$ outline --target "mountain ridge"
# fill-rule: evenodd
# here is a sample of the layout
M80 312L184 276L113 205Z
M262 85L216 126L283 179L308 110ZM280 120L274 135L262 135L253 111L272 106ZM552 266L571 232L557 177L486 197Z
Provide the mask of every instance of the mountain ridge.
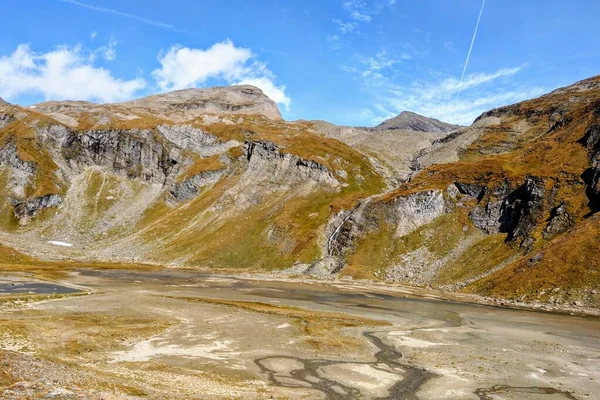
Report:
M252 88L225 89L234 92L234 101L211 109L201 101L186 109L171 96L219 99L208 92L185 91L161 97L107 105L72 102L50 102L27 108L12 105L2 106L0 114L0 242L33 258L107 262L150 263L171 266L281 270L315 276L341 276L414 284L505 298L562 304L574 301L600 308L597 288L600 283L597 241L590 239L600 226L596 215L600 190L600 77L594 77L535 99L485 112L472 125L447 132L342 127L319 121L285 122L271 112L274 103ZM50 242L67 242L71 247L57 247ZM404 113L402 120L414 118L414 114ZM569 257L559 255L569 249Z
M207 115L215 114L220 115L261 115L274 120L283 120L276 103L263 93L261 89L250 85L234 85L206 88L191 88L156 94L124 102L114 103L97 103L85 101L68 100L62 101L47 101L30 106L29 108L52 117L69 126L76 126L82 118L104 114L99 116L99 121L105 121L109 118L116 120L150 119L156 122L165 122L182 123Z

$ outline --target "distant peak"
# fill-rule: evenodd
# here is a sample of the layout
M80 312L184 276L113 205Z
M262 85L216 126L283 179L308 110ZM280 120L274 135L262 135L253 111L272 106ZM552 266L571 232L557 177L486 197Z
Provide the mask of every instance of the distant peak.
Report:
M9 105L11 104L7 102L0 97L0 105Z
M379 130L408 130L424 132L441 133L448 133L457 129L461 126L443 122L433 118L429 118L410 111L403 111L398 115L390 119L384 121L372 129Z

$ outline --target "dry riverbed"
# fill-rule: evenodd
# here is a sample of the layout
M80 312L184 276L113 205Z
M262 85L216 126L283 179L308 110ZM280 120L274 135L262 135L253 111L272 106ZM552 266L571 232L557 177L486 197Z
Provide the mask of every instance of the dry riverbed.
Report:
M378 399L600 399L600 319L448 302L428 296L415 296L411 290L387 290L379 285L266 280L175 270L140 271L87 269L72 272L59 282L48 283L17 275L0 277L0 397L4 399L54 398L59 399L190 399Z

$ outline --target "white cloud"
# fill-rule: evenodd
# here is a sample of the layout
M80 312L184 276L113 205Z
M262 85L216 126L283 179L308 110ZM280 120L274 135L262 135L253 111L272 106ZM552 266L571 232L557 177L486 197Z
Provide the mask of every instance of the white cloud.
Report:
M97 52L86 53L78 46L74 47L62 46L46 53L34 53L28 45L22 44L10 55L0 58L0 95L9 99L28 93L40 94L46 99L60 100L64 99L87 100L106 102L120 101L129 99L146 86L145 80L140 78L129 80L125 80L113 77L110 71L104 68L94 66ZM105 59L115 59L114 46L108 45L101 53Z
M357 31L360 24L370 23L376 15L380 13L385 9L395 5L396 0L344 0L341 2L342 8L346 14L349 21L344 21L340 19L334 19L332 20L337 27L338 32L342 35L345 35ZM329 47L333 50L338 50L343 46L338 35L328 35L327 40Z
M235 46L232 41L228 40L214 44L207 49L197 49L178 46L171 47L166 53L160 53L158 59L161 67L151 72L161 90L165 91L202 86L210 80L221 80L231 84L251 84L260 88L272 99L288 108L291 100L285 93L285 85L277 86L274 82L275 77L265 64L254 60L255 56L250 49Z
M251 85L255 86L259 88L271 99L277 103L285 106L288 111L292 100L285 94L285 85L276 86L270 78L264 77L260 77L258 78L247 78L240 81L235 84L240 85Z
M368 67L368 71L377 71L391 67L395 64L399 63L399 61L395 59L388 57L388 51L382 50L373 57L360 58L361 63Z
M355 10L350 13L350 17L355 20L357 21L366 22L370 22L372 18L371 15L364 13L363 13L359 11Z
M96 33L95 31L91 33L90 36L90 40L93 40L91 41L95 40L96 36L97 38L97 31Z
M517 73L528 65L522 65L511 68L505 68L489 74L483 73L473 73L468 76L461 82L457 79L448 79L443 82L443 89L448 92L461 91L486 83L490 82L498 78L511 76Z
M237 80L243 77L247 61L251 59L253 54L249 49L237 47L229 40L215 44L206 50L175 46L170 48L168 52L159 55L160 69L153 70L152 74L162 90L174 90L201 85L211 78L219 78L229 81Z
M391 89L381 93L379 103L369 108L371 112L371 121L378 120L380 121L405 110L412 111L429 117L433 117L447 122L468 125L483 112L492 108L537 96L543 93L544 89L540 87L507 89L507 85L496 85L496 79L511 77L523 69L526 65L510 68L506 68L490 73L476 73L466 76L462 83L457 78L449 78L436 82L425 81L412 84L408 86L398 86L390 85ZM363 109L363 115L368 115Z
M118 43L114 38L110 38L109 43L105 46L103 46L91 52L92 59L99 56L108 61L112 61L116 59L116 47Z
M337 26L338 24L338 30L339 30L341 34L345 34L353 32L357 27L359 25L355 22L344 22L338 19L334 19L333 21Z
M365 57L357 54L353 57L361 64L357 67L344 66L341 68L347 72L355 72L362 78L361 82L369 86L378 87L390 86L390 79L388 75L393 75L397 72L395 67L405 61L413 58L410 54L404 53L397 55L391 55L384 49L372 56Z

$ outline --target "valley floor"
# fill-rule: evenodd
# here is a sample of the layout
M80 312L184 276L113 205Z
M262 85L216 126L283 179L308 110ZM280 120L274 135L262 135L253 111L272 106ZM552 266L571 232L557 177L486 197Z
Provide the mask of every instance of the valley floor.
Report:
M268 398L287 399L600 399L600 318L528 311L446 301L423 291L356 282L301 282L175 270L131 270L90 268L73 270L55 282L37 281L17 272L0 277L0 397L8 399L53 398L127 399L131 398L172 399Z

